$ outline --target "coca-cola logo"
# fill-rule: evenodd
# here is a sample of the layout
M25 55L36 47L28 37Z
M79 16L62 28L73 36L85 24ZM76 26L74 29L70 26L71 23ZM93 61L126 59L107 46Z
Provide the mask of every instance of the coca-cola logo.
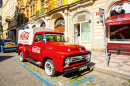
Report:
M20 38L20 40L28 40L29 38L29 34L30 32L23 31L25 32L21 33Z
M36 53L40 53L40 49L42 49L36 46L35 46L33 47L32 48L32 52Z

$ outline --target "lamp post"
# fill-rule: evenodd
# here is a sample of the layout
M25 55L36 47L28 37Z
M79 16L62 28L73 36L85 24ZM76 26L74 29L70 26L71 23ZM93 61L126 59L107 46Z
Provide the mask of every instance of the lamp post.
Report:
M106 66L109 66L108 59L107 47L107 43L106 32L105 19L105 14L104 9L99 8L99 12L100 22L103 23L104 33L104 38L105 46L106 58Z

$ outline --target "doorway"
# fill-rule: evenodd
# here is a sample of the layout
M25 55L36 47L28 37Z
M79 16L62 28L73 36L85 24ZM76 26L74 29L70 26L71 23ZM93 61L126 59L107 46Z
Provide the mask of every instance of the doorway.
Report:
M80 23L76 24L74 24L74 41L75 39L74 43L76 44L80 44Z

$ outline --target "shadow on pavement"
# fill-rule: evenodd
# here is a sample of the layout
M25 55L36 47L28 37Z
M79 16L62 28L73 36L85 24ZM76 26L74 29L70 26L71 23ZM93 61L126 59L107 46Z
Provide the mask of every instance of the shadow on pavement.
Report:
M78 71L71 73L62 75L67 78L72 78L73 79L77 77L83 76L93 71L93 68L92 70L88 69L86 69L82 71ZM93 66L95 66L95 63L93 63Z
M7 51L3 53L6 53L4 54L16 52L17 54L17 51Z
M88 70L87 68L86 70L74 72L69 74L65 74L63 75L64 77L73 79L77 77L83 76L93 71Z
M1 62L10 58L14 56L0 56L0 62Z

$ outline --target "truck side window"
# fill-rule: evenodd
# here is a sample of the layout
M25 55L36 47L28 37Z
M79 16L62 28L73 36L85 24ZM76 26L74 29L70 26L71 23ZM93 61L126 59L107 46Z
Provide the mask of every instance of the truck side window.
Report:
M35 35L35 42L41 42L41 34L37 34L39 35Z

